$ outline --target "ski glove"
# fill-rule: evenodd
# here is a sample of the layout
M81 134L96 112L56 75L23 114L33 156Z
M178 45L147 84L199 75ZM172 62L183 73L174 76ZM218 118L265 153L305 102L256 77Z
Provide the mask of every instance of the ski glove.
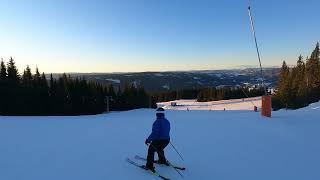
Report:
M147 145L148 147L148 145L151 141L150 142L147 138L145 141L146 146Z

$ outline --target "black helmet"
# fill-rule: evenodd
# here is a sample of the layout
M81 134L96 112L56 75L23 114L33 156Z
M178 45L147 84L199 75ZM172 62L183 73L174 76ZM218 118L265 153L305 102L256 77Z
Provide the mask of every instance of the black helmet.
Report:
M157 116L164 116L164 112L165 110L164 109L160 107L161 108L157 108L156 113Z

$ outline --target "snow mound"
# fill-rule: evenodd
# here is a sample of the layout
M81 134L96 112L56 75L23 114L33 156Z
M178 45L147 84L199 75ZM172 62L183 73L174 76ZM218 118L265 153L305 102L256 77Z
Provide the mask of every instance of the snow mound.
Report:
M319 102L313 103L308 106L302 109L307 110L320 110L320 100Z

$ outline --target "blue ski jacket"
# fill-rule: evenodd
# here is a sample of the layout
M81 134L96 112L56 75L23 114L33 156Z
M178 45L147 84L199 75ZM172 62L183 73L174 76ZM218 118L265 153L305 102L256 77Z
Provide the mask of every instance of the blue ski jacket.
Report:
M152 132L147 139L148 141L161 140L166 140L170 139L170 122L163 116L157 116L157 118L155 122L153 124L152 128Z

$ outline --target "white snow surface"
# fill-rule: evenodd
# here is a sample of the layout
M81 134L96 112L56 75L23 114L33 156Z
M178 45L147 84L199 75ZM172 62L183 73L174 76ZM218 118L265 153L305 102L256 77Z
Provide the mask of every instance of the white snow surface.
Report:
M195 99L191 100L178 100L165 102L157 103L158 107L164 107L165 109L180 110L252 110L253 112L255 105L259 110L261 107L261 97L254 97L252 98L237 99L229 100L212 101L208 102L197 102ZM172 102L176 102L176 106L171 106Z
M166 85L163 85L162 88L167 89L168 89L169 91L170 87L167 83Z
M120 84L121 81L118 79L107 79L105 80L110 81L114 83Z
M261 117L259 113L247 110L237 111L211 111L207 110L199 111L186 111L166 110L166 116L171 123L171 138L172 142L184 157L185 161L181 161L170 145L166 149L166 156L173 164L177 164L188 168L183 173L186 180L310 180L320 179L320 145L319 141L320 133L320 103L315 103L308 107L298 110L287 111L283 110L272 113L272 118ZM155 118L155 111L150 109L140 109L124 112L114 112L107 114L88 116L52 117L12 117L0 116L0 180L124 180L133 179L146 180L159 179L127 163L124 159L137 155L146 156L147 148L144 141L151 131L151 126ZM172 168L155 166L160 173L173 179L182 179Z

